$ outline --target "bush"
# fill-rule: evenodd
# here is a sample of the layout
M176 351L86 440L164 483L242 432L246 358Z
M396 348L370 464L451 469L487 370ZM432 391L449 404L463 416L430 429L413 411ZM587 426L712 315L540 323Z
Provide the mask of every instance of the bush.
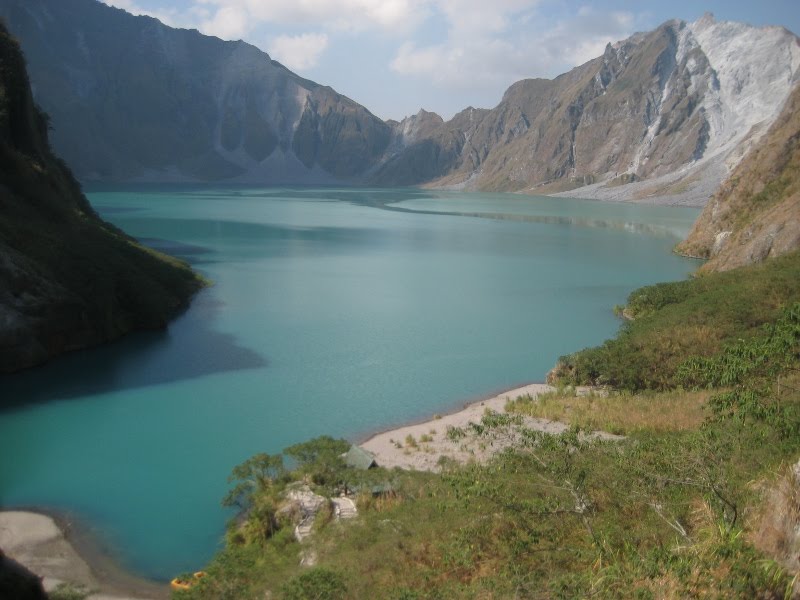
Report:
M649 286L635 291L630 295L627 313L634 317L633 321L625 323L617 336L601 345L561 357L550 379L557 385L603 385L626 390L667 390L686 382L686 356L695 356L699 360L714 356L727 346L762 335L764 325L778 320L787 307L800 300L800 251L759 265L713 274L687 281Z
M310 570L295 577L282 588L283 600L344 600L347 594L347 588L341 575L329 569L319 567Z

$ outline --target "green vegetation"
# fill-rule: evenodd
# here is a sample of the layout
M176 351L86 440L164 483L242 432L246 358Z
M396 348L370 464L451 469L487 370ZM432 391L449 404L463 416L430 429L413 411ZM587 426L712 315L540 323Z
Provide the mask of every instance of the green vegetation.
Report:
M455 445L474 435L487 446L512 437L516 443L483 465L443 462L441 474L377 470L357 476L392 482L392 494L373 496L362 479L357 499L359 518L343 524L318 515L313 536L298 544L284 527L264 527L275 514L257 509L268 498L279 507L281 492L300 478L313 485L320 469L328 492L352 476L343 468L320 459L335 440L315 440L293 452L299 467L288 474L279 462L255 458L256 473L269 472L267 485L252 485L247 516L231 524L226 546L212 562L203 583L180 598L342 598L437 599L488 598L791 598L797 577L792 569L797 541L792 537L800 517L800 483L787 467L800 457L800 294L797 289L798 256L794 255L734 273L715 274L693 281L645 288L632 294L629 309L637 318L616 339L585 353L597 356L593 377L607 381L618 372L613 359L602 354L615 344L618 357L641 352L653 362L637 362L650 379L634 379L618 389L580 395L570 386L538 399L522 398L509 404L509 414L490 413L467 429L448 428L447 436ZM705 317L708 342L681 349L673 360L667 360L661 333L692 319L698 309ZM562 419L573 426L557 437L526 428L522 415ZM598 428L627 437L610 441L587 433ZM238 480L259 481L247 465L234 472ZM567 373L567 384L581 371L573 366ZM300 565L312 556L314 567Z
M800 253L796 252L762 264L728 272L708 275L685 281L644 287L631 294L626 313L634 319L624 324L619 335L598 347L585 350L561 358L553 374L559 383L573 385L605 385L629 391L673 389L682 383L679 368L689 356L710 357L720 352L725 345L757 335L764 324L774 322L788 305L800 298Z
M92 591L82 586L78 586L70 583L60 583L56 588L49 592L48 596L49 600L85 600L92 592Z

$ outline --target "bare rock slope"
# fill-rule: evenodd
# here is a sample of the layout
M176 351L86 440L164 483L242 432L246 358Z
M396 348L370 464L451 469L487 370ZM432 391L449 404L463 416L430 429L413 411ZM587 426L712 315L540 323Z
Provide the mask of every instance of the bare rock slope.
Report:
M509 88L498 106L488 112L469 108L449 121L419 132L373 174L376 183L417 184L485 190L498 190L644 201L663 196L671 203L702 205L728 172L776 118L800 72L800 48L797 37L781 27L756 28L740 23L717 22L709 14L696 22L670 21L656 29L607 46L603 55L552 80L522 80ZM405 120L395 128L407 129Z

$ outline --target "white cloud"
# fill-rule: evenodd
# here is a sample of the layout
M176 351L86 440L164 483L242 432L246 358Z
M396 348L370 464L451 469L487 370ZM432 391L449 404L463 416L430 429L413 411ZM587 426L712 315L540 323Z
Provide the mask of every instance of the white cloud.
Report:
M228 40L234 40L243 38L252 30L252 24L248 17L247 12L239 7L233 6L226 6L220 8L211 16L200 23L199 28L204 34L213 35Z
M415 84L457 91L464 97L496 97L513 82L526 77L551 77L602 54L605 45L631 35L638 21L632 13L601 11L587 3L560 20L549 15L550 0L367 0L185 0L182 9L164 8L158 12L141 9L146 0L102 0L131 12L154 16L173 26L198 28L201 32L227 39L243 39L261 46L290 69L303 71L319 64L326 51L335 44L360 52L377 34L397 46L389 65L392 71L415 80Z
M439 0L441 12L448 22L447 38L441 43L423 46L408 41L401 45L390 65L393 70L401 74L420 77L442 87L454 87L464 90L479 90L508 84L526 77L553 76L601 55L606 44L631 35L635 20L630 12L600 13L589 7L581 7L573 17L553 23L536 15L537 2L529 0L498 0L489 7L476 0Z
M301 71L314 67L317 63L321 54L326 48L328 44L328 36L324 34L305 33L295 36L282 35L277 37L270 43L268 51L274 58L291 69Z
M132 14L137 15L149 16L157 19L163 23L170 26L177 26L179 14L176 9L158 10L154 11L145 9L136 4L135 0L100 0L110 6L122 9Z
M293 26L303 26L312 25L319 28L335 30L361 31L376 27L389 31L404 32L410 31L426 17L425 5L430 0L235 0L194 0L199 4L210 7L214 17L209 23L213 22L219 13L234 11L245 16L250 28L265 23Z

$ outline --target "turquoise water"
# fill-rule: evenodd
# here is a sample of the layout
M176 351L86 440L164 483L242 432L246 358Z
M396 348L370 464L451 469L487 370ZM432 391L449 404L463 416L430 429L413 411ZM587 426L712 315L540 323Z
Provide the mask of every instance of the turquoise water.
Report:
M642 284L684 278L697 264L670 254L670 249L688 229L699 211L563 199L397 190L254 189L151 188L94 190L88 196L99 212L137 238L185 258L215 282L164 332L137 334L107 347L63 357L47 366L0 380L3 400L15 404L0 415L0 505L40 506L69 511L92 523L126 567L160 580L201 566L217 548L227 514L219 507L231 467L257 452L277 452L288 445L324 433L356 439L373 430L434 414L514 385L542 380L560 355L604 340L619 328L611 308Z

